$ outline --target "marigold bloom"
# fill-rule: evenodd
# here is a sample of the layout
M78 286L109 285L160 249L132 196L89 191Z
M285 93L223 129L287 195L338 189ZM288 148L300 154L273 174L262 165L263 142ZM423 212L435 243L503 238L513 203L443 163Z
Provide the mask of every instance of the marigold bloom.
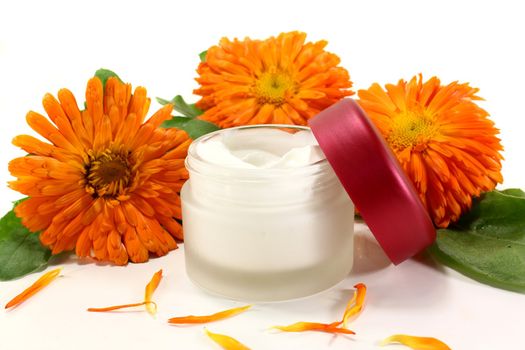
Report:
M305 125L308 119L342 98L354 94L349 89L352 85L348 72L339 65L340 61L339 57L324 50L327 41L309 42L305 43L306 33L290 32L263 40L252 40L248 38L243 40L223 38L218 45L208 49L205 61L199 64L197 82L202 86L193 92L202 97L197 106L205 111L201 118L223 127L230 127L249 124L264 124L269 123Z
M108 260L120 265L129 262L143 262L148 260L150 252L160 256L177 247L175 238L182 239L182 228L174 218L181 218L179 191L188 175L183 163L191 140L184 131L158 128L161 123L170 117L172 106L168 104L143 123L150 104L145 88L139 87L131 94L131 85L122 83L116 78L108 78L104 92L101 80L95 77L87 83L85 110L80 111L72 93L64 88L58 92L58 100L48 93L43 100L43 105L51 121L32 110L27 115L27 123L51 143L43 142L31 136L21 135L14 138L13 143L31 155L11 160L9 170L17 179L9 184L11 188L31 197L14 208L24 225L34 232L42 231L39 239L55 253L75 249L78 256L91 256L99 260Z
M482 99L476 95L479 89L455 82L443 86L436 76L423 83L421 76L412 78L408 83L401 79L397 85L387 84L384 89L377 84L373 84L369 89L359 91L359 102L383 135L395 153L404 170L412 181L435 224L440 227L446 227L459 218L461 214L470 208L473 196L479 196L481 192L493 190L497 183L502 183L501 166L501 141L495 136L500 132L488 118L488 113L473 101Z

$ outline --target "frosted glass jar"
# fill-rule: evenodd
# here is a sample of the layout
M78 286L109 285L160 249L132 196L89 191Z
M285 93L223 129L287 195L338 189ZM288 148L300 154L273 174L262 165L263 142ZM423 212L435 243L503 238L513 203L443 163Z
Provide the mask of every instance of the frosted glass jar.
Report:
M204 136L194 141L189 149L186 164L190 177L181 190L182 208L185 241L184 245L187 275L195 284L213 293L235 299L254 301L275 301L307 296L331 287L347 276L353 265L353 204L324 156L311 162L306 159L302 148L311 146L314 139L309 128L296 126L257 125L221 130ZM207 143L225 144L235 157L201 151L206 149ZM250 160L248 165L235 161L237 157Z

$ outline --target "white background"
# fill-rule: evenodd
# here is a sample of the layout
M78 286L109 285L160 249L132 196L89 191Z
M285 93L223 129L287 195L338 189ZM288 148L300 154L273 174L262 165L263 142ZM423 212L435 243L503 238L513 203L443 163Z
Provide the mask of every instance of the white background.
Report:
M299 30L307 32L310 40L328 39L328 51L336 52L350 73L356 89L366 88L373 82L385 83L423 73L426 78L437 75L446 83L457 79L481 88L482 106L487 109L500 129L505 151L503 187L525 187L525 171L523 149L525 58L525 11L519 1L263 1L258 2L208 1L114 1L0 1L0 183L5 184L10 178L7 168L8 160L24 154L9 143L14 135L31 132L25 122L25 114L31 109L42 113L41 99L45 93L68 87L82 101L87 79L100 67L111 68L127 81L147 87L150 95L168 98L182 94L195 101L191 95L199 53L217 42L222 36L264 38L282 31ZM376 349L379 340L391 334L402 333L438 337L455 349L521 349L525 309L525 296L484 286L424 260L411 260L397 267L389 266L380 250L364 228L358 228L356 267L352 275L330 291L300 301L260 305L239 317L207 326L210 330L232 335L254 349ZM203 334L203 327L169 327L165 321L169 316L210 313L240 304L205 294L190 284L184 272L183 249L145 264L115 267L67 261L61 278L16 310L0 313L0 349L219 349ZM318 333L280 334L266 330L271 325L305 321L330 322L340 317L352 285L362 281L370 287L366 310L351 326L358 334L353 337L336 337ZM154 271L164 268L165 277L154 297L160 306L156 320L141 312L126 312L115 314L92 314L84 311L86 307L141 301L144 286ZM0 283L0 306L36 279L37 274L19 280ZM0 185L0 209L3 214L20 195ZM159 106L153 101L151 110Z

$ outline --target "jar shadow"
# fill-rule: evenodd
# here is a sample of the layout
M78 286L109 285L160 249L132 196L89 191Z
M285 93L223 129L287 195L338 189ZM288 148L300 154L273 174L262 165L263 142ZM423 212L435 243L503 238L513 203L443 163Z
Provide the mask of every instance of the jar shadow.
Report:
M369 273L383 269L391 265L391 262L374 237L366 224L360 220L356 220L354 228L354 265L351 274L354 275Z

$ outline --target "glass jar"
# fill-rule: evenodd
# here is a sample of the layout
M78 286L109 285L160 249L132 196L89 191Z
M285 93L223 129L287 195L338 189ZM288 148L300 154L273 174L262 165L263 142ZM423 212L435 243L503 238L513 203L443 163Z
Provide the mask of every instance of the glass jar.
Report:
M351 270L353 261L353 234L354 212L353 204L324 156L313 163L294 165L293 161L284 167L240 167L212 156L199 153L199 146L226 137L235 140L234 152L245 155L249 150L281 156L292 149L286 135L292 137L299 131L313 139L308 127L276 125L258 125L220 130L195 140L189 148L186 164L190 177L181 190L182 208L185 241L184 245L187 275L195 284L213 293L235 299L255 301L275 301L307 296L329 288L345 278ZM285 132L285 137L276 137L275 131Z

